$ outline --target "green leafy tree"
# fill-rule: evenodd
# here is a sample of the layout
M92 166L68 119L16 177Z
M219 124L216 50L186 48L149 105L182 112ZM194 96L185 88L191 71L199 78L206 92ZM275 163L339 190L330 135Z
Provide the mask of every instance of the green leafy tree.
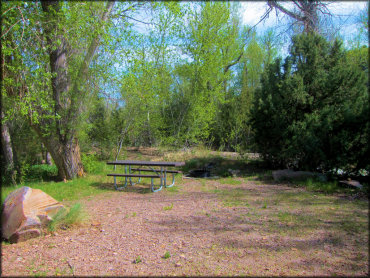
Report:
M100 38L105 31L105 26L115 2L108 2L104 10L104 3L92 3L62 2L58 1L52 2L42 1L44 2L6 3L5 8L10 11L15 10L14 6L23 13L19 14L6 13L5 20L17 27L18 18L22 19L25 28L10 28L6 34L8 43L2 44L4 52L4 62L12 61L6 65L7 71L7 78L4 83L8 97L14 104L13 108L8 110L7 116L11 116L12 110L17 109L24 116L28 118L30 124L50 153L58 169L60 179L71 179L83 173L78 141L78 127L80 118L89 89L87 82L89 75L89 67L100 42ZM17 78L21 81L17 84Z
M339 168L352 172L369 167L369 150L367 141L369 129L369 124L367 117L369 112L368 95L365 76L363 72L349 62L345 51L338 40L331 44L317 34L309 33L293 37L289 55L283 64L279 58L266 69L262 77L262 88L257 92L252 113L252 124L255 131L255 143L258 151L262 153L264 159L276 167L289 167L299 169L328 171Z
M215 134L220 132L218 125L217 116L220 106L229 98L228 93L233 76L232 71L233 67L239 63L244 54L244 47L245 43L240 35L240 22L237 12L237 7L229 3L217 2L205 2L188 8L182 32L182 49L187 58L177 64L175 69L176 87L167 106L167 123L175 136L175 142L180 142L189 145L196 143L214 140ZM176 112L174 107L178 108Z

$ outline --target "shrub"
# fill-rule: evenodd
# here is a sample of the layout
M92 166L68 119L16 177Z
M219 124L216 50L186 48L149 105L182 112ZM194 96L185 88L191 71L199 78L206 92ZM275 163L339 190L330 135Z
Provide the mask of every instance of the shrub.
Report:
M281 59L277 59L274 64L269 65L263 75L261 80L262 88L257 91L252 112L252 124L255 131L255 144L265 160L269 162L272 166L305 170L315 170L329 171L335 168L339 168L354 172L369 167L369 149L367 140L370 126L368 119L369 108L367 88L367 79L363 71L349 62L339 40L331 44L317 34L302 34L294 37L289 55L282 64Z
M30 166L26 164L24 168L23 169L25 173L25 180L29 181L33 181L38 180L42 181L46 180L50 180L57 176L58 172L57 166L53 165L42 164L40 165L34 165Z
M82 154L81 158L84 169L87 173L98 173L102 171L103 167L101 163L98 160L95 154Z

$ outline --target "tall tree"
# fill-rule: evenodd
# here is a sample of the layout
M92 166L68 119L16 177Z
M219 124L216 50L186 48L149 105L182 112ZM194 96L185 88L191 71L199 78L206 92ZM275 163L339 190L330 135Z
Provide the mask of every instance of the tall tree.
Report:
M187 123L190 125L185 127L186 141L195 142L209 138L212 126L215 122L219 104L227 100L228 96L227 94L229 81L232 77L232 68L239 63L244 53L244 47L245 43L244 38L240 36L240 23L237 14L232 12L232 5L229 3L213 2L205 2L200 4L198 9L189 9L187 16L187 21L184 27L183 45L182 46L184 53L189 57L182 65L178 65L178 85L182 87L179 91L180 97L186 103L176 104L186 108L185 113L181 113L182 123Z
M331 44L322 37L314 33L308 33L293 37L290 53L283 64L279 58L266 69L262 77L262 88L257 92L252 113L252 123L255 130L255 143L265 159L276 167L288 167L301 169L329 171L339 168L354 172L364 169L369 169L369 150L367 142L369 127L369 122L365 119L369 112L368 96L365 75L359 68L352 65L338 40Z
M50 64L50 71L52 75L51 83L53 98L55 103L54 110L55 115L61 115L60 119L56 121L55 133L45 136L39 123L32 125L39 134L48 150L49 150L58 168L60 178L66 179L70 179L83 174L83 168L80 156L80 151L75 126L81 111L81 106L83 106L83 101L87 94L86 90L83 85L88 77L88 69L95 52L99 45L100 35L97 33L93 36L85 55L76 75L73 80L68 75L68 65L67 56L73 50L73 46L68 45L61 22L65 22L64 15L59 1L51 2L43 1L42 8L44 13L43 22L45 34L47 41ZM100 24L106 22L115 2L108 2L105 10L101 15L100 20Z
M8 57L16 56L20 62L17 66L21 69L23 89L15 96L13 94L14 103L20 107L20 111L29 119L30 123L51 155L58 169L58 174L61 179L70 179L83 174L83 170L77 136L79 119L88 93L87 83L90 64L99 45L101 36L106 32L105 27L115 2L107 2L106 7L102 9L103 3L91 3L87 5L83 3L54 1L41 1L41 8L39 2L28 2L21 5L26 24L25 30L13 29L7 35L12 35L15 42L21 44L18 50L12 53L9 47L5 50ZM9 84L10 88L15 86L14 82ZM13 67L12 73L16 72Z

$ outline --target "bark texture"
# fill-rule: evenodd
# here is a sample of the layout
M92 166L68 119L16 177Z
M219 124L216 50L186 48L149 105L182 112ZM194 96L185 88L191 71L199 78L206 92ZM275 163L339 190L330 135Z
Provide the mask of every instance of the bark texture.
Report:
M54 107L55 123L32 124L33 127L39 135L47 149L50 153L58 169L59 178L63 180L68 180L84 174L80 154L80 149L78 141L76 128L81 109L84 100L88 93L83 89L83 85L87 79L89 66L91 62L96 50L99 45L100 37L98 36L93 37L79 70L76 80L70 80L68 72L68 61L67 57L72 50L65 38L59 22L62 16L59 12L61 8L59 1L42 1L42 7L44 14L43 23L45 36L47 41L49 54L50 70L53 75L51 81L53 98L55 105ZM115 2L107 2L106 10L101 14L100 23L106 22ZM53 128L53 132L46 134L43 131L43 126L48 126ZM58 44L54 43L57 41L61 42Z
M6 122L3 123L4 114L2 111L0 120L1 124L1 139L3 158L4 156L3 164L5 161L4 169L5 169L4 173L9 176L12 183L15 184L15 174L16 174L14 165L13 152L11 141L11 138L8 126Z

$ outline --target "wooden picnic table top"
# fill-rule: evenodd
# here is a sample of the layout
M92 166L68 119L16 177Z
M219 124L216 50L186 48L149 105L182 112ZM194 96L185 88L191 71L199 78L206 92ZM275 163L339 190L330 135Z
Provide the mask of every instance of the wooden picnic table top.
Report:
M133 165L152 166L162 166L175 167L184 166L185 164L185 162L180 162L160 161L148 161L128 160L118 160L116 161L108 161L107 164L112 165Z

